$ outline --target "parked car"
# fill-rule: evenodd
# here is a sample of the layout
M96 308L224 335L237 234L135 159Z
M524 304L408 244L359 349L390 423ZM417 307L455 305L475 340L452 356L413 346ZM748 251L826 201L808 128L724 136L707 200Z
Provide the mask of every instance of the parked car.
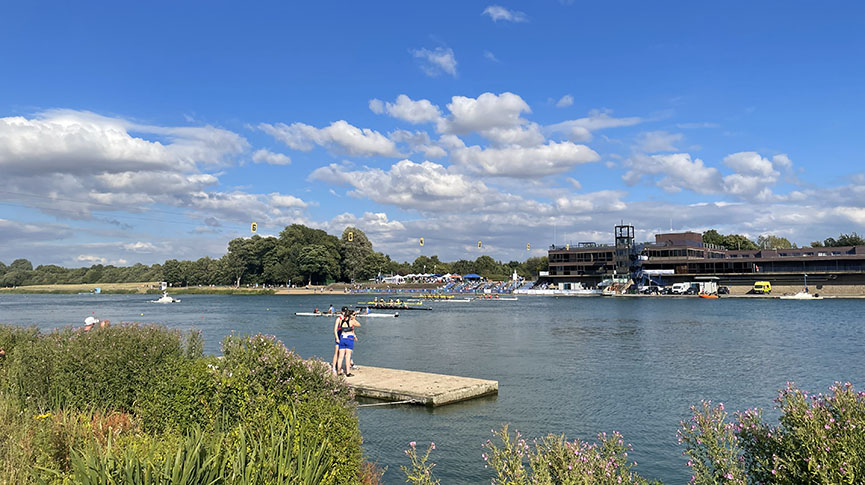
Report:
M729 287L725 286L719 286L718 289L718 293L719 295L724 294L730 294L730 290Z
M698 289L695 287L691 287L684 291L685 296L686 295L694 295L698 294Z

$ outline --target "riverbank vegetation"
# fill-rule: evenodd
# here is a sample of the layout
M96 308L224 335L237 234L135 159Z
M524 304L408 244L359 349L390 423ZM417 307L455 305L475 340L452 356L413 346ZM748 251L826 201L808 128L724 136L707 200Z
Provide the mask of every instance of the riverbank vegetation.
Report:
M0 325L0 484L61 483L134 483L139 484L380 483L384 470L363 460L356 408L345 381L332 375L326 362L303 360L273 337L263 335L226 337L222 343L223 358L203 355L201 337L157 326L128 324L87 331L67 328L44 334L37 329ZM856 392L850 383L834 383L827 393L811 394L789 383L774 401L780 416L776 424L764 420L761 410L751 409L729 415L722 404L702 403L691 408L691 418L682 422L678 435L692 473L691 484L802 483L861 483L865 474L865 392ZM482 445L482 466L487 467L494 484L619 483L658 483L639 474L629 446L620 433L600 434L595 442L568 439L557 434L530 440L504 426ZM420 450L413 441L406 450L408 465L400 467L408 483L436 484L435 443Z
M515 261L503 263L488 256L480 256L476 260L440 261L438 256L420 256L411 263L394 261L388 256L374 250L371 242L359 228L347 227L339 237L297 223L285 228L278 237L263 237L256 235L249 238L237 238L229 242L227 254L218 259L203 257L197 260L171 260L149 266L138 264L125 267L97 264L90 267L69 269L54 265L41 265L34 267L29 260L20 258L7 265L0 261L0 287L14 287L38 285L132 283L165 281L174 286L188 287L203 286L279 286L317 284L340 281L345 282L365 282L380 275L420 273L476 273L491 279L506 280L516 271L520 276L531 277L547 269L547 257L532 257L523 262Z
M359 483L381 472L375 466L363 463L359 430L352 395L342 379L332 375L326 362L303 360L271 336L228 336L222 341L223 358L203 355L201 336L149 325L119 325L87 332L69 328L44 334L33 328L0 326L0 346L6 354L0 358L0 483L122 483L159 484Z
M722 403L715 405L706 401L691 408L692 417L682 423L677 435L692 473L689 483L701 485L730 484L856 484L865 482L865 392L856 392L851 384L835 382L826 393L810 394L790 383L779 392L775 405L780 414L777 425L764 421L761 409L749 409L729 416ZM564 436L549 435L541 439L529 441L518 432L511 433L506 425L484 444L483 460L494 476L492 483L517 485L538 484L660 484L636 474L637 463L628 455L632 448L618 432L598 434L597 442L567 441ZM435 463L431 458L434 442L422 454L417 449L417 443L411 442L405 452L412 465L401 468L410 484L425 485L440 483L434 474Z

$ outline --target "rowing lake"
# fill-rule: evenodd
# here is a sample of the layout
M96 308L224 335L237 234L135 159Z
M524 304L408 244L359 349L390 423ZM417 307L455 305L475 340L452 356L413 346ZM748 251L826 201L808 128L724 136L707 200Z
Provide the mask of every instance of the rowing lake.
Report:
M362 321L355 363L499 380L499 395L435 409L401 406L366 407L358 410L367 456L388 468L386 483L404 483L400 466L408 463L403 452L413 440L422 448L434 440L435 471L443 483L490 483L483 464L481 444L505 422L528 438L554 433L593 441L598 432L619 430L634 447L635 472L670 483L685 483L690 476L676 439L677 422L689 416L689 406L703 399L724 402L729 411L762 406L773 421L772 398L789 380L810 391L824 391L835 380L853 382L858 391L865 387L865 300L788 301L756 299L666 299L521 297L519 301L486 301L467 303L426 303L435 311L404 311L399 318ZM185 330L201 329L208 353L219 353L219 340L231 332L273 334L304 357L320 356L329 361L333 353L331 319L293 316L317 307L352 305L366 298L339 294L330 296L245 296L181 295L181 304L165 305L150 304L151 295L0 295L0 322L49 328L81 323L90 314L109 320L154 322Z

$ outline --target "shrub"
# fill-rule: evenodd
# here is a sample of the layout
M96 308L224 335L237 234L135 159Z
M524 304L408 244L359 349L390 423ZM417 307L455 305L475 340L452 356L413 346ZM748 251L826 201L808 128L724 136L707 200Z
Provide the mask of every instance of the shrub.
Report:
M145 430L156 432L171 430L182 432L197 427L211 431L222 427L222 412L219 407L218 386L218 378L214 369L218 359L211 357L192 360L181 359L173 365L169 365L161 378L146 389L136 405L136 413L139 417Z
M723 405L713 406L704 402L702 408L692 408L694 416L690 422L683 422L679 440L686 444L686 453L690 458L688 465L695 471L691 482L700 483L747 483L776 483L787 484L810 483L832 484L839 483L861 483L865 477L865 393L856 393L850 383L836 383L830 388L831 394L810 395L789 383L776 399L776 406L781 412L778 426L772 426L763 422L761 411L754 409L736 414L736 423L727 422Z
M8 364L8 376L12 394L28 404L44 409L70 406L86 408L97 403L106 409L129 411L145 389L162 378L170 366L177 363L184 353L180 332L157 326L119 325L87 332L68 328L53 332L26 345L18 345Z
M539 442L535 441L531 445L516 431L512 437L506 424L499 432L492 431L502 446L488 440L484 445L487 451L482 455L484 459L497 475L492 483L513 484L569 484L574 483L611 484L627 483L632 484L646 484L651 482L630 470L637 464L627 458L630 445L626 445L618 431L609 436L605 432L598 435L599 443L589 443L578 440L567 442L563 436L549 435ZM524 465L527 460L529 468Z
M405 450L405 454L410 458L411 463L410 467L401 466L401 469L405 474L407 478L406 482L419 485L435 485L439 483L439 480L433 477L432 470L436 464L428 462L430 454L435 448L434 442L431 442L425 453L422 456L417 453L416 446L416 442L413 441L409 443L410 449Z
M856 393L851 383L835 383L829 387L830 394L809 394L788 383L775 400L776 406L781 412L778 426L772 427L762 423L759 411L749 410L738 415L738 427L744 454L751 476L766 482L786 483L861 483L865 478L865 392Z
M689 457L688 466L692 468L694 474L691 478L691 483L704 484L729 483L746 484L745 467L734 424L726 421L727 414L722 403L716 406L704 401L700 407L691 406L692 416L690 421L681 423L681 428L678 432L679 442L686 446L685 454Z

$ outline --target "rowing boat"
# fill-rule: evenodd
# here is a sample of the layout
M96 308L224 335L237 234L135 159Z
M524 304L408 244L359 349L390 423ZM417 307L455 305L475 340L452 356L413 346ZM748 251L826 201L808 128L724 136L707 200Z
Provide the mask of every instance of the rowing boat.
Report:
M474 300L475 301L518 301L518 297L479 297Z
M354 316L359 317L382 318L394 318L399 316L399 313L392 314L384 313L358 313ZM321 316L328 316L333 317L336 315L327 313L301 312L296 312L295 315L298 316L310 316L314 317Z
M419 301L415 302L409 302L405 300L400 300L399 303L392 301L377 301L357 302L358 305L371 305L373 306L382 304L387 305L421 305L424 303Z
M413 307L409 306L387 305L370 305L368 308L378 310L425 310L429 311L433 308L425 307L421 307L415 306ZM365 310L366 307L360 307L359 310Z

